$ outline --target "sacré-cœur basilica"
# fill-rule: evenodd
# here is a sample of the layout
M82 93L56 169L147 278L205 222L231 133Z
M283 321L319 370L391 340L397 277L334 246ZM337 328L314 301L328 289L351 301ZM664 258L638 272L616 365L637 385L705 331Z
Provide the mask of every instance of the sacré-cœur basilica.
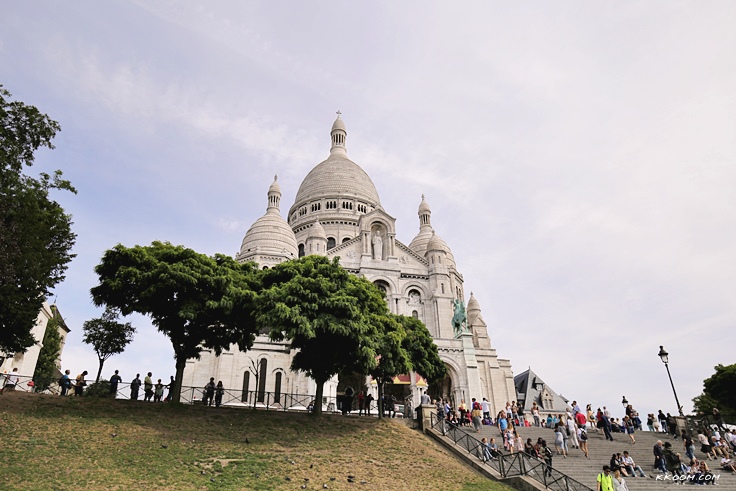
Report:
M236 259L241 262L252 261L264 268L305 255L339 256L341 265L352 273L363 276L384 290L391 312L417 318L424 322L438 346L440 356L448 368L448 375L443 383L429 388L419 375L413 373L398 377L387 390L400 398L411 395L415 406L419 403L419 395L427 389L432 397L449 397L457 404L463 399L487 397L495 414L516 397L510 361L499 358L492 347L478 302L471 292L466 311L467 321L459 330L453 326L453 317L458 309L463 314L465 287L451 248L432 228L430 207L423 196L418 209L419 233L406 245L397 239L394 218L382 208L377 189L365 171L347 157L346 144L347 130L339 114L331 129L331 146L328 158L314 167L303 180L285 221L280 212L281 191L276 179L268 189L266 213L255 222L246 233ZM218 356L206 349L199 360L189 360L184 371L183 386L202 387L213 377L227 388L249 392L263 402L263 394L315 394L315 384L308 376L289 370L292 354L285 343L272 342L265 336L258 336L252 349L244 353L235 346ZM324 385L324 395L331 399L349 383L357 391L362 388L354 381L342 381L335 377ZM368 378L363 388L377 395L376 387Z

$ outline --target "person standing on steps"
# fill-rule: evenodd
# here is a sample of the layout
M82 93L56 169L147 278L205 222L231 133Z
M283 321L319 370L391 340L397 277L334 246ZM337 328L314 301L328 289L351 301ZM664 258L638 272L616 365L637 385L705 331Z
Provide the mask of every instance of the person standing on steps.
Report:
M614 491L611 473L611 469L608 465L604 465L602 469L603 472L597 476L597 491Z
M136 376L133 380L130 385L131 391L131 400L138 400L139 390L141 385L140 374L136 374Z

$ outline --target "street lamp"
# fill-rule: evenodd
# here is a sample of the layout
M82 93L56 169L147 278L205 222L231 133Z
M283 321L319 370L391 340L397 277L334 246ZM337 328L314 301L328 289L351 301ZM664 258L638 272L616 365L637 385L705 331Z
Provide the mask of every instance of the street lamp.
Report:
M670 372L668 364L668 353L664 350L663 346L660 346L660 350L658 355L662 361L665 365L668 375L673 391L676 402L680 416L684 417L683 410L682 412L682 407L679 402L674 385Z
M624 408L628 408L627 407L629 403L629 402L624 395L623 398L621 402Z

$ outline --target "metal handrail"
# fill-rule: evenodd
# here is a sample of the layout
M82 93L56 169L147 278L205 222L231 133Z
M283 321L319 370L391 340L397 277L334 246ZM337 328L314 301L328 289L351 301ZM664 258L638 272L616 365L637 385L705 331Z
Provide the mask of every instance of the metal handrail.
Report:
M489 460L485 458L481 442L471 435L442 419L437 418L436 413L431 413L430 418L431 427L436 430L462 448L472 457L477 458L482 464L492 468L504 478L522 476L526 476L555 491L593 491L590 487L561 472L543 461L524 452L520 452L508 455L500 453L496 457Z

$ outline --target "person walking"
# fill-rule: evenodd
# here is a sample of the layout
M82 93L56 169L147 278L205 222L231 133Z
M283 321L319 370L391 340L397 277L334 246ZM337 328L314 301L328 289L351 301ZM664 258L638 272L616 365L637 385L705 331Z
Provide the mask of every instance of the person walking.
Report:
M481 421L482 412L480 403L473 399L471 412L472 422L476 433L480 432L481 426L482 426Z
M578 434L577 430L578 430L577 426L573 417L568 417L566 421L566 430L568 437L568 443L572 445L573 448L579 448Z
M555 428L555 445L558 456L561 454L566 459L567 453L565 447L564 428L559 422Z
M136 374L136 376L131 382L130 386L131 392L131 397L130 395L131 400L138 400L139 392L140 386L141 388L142 383L140 379L140 374Z
M597 491L614 491L611 473L611 469L608 465L604 465L602 469L603 472L597 476Z
M579 447L583 452L587 460L589 458L588 449L588 438L586 426L582 426L577 429L578 435Z

